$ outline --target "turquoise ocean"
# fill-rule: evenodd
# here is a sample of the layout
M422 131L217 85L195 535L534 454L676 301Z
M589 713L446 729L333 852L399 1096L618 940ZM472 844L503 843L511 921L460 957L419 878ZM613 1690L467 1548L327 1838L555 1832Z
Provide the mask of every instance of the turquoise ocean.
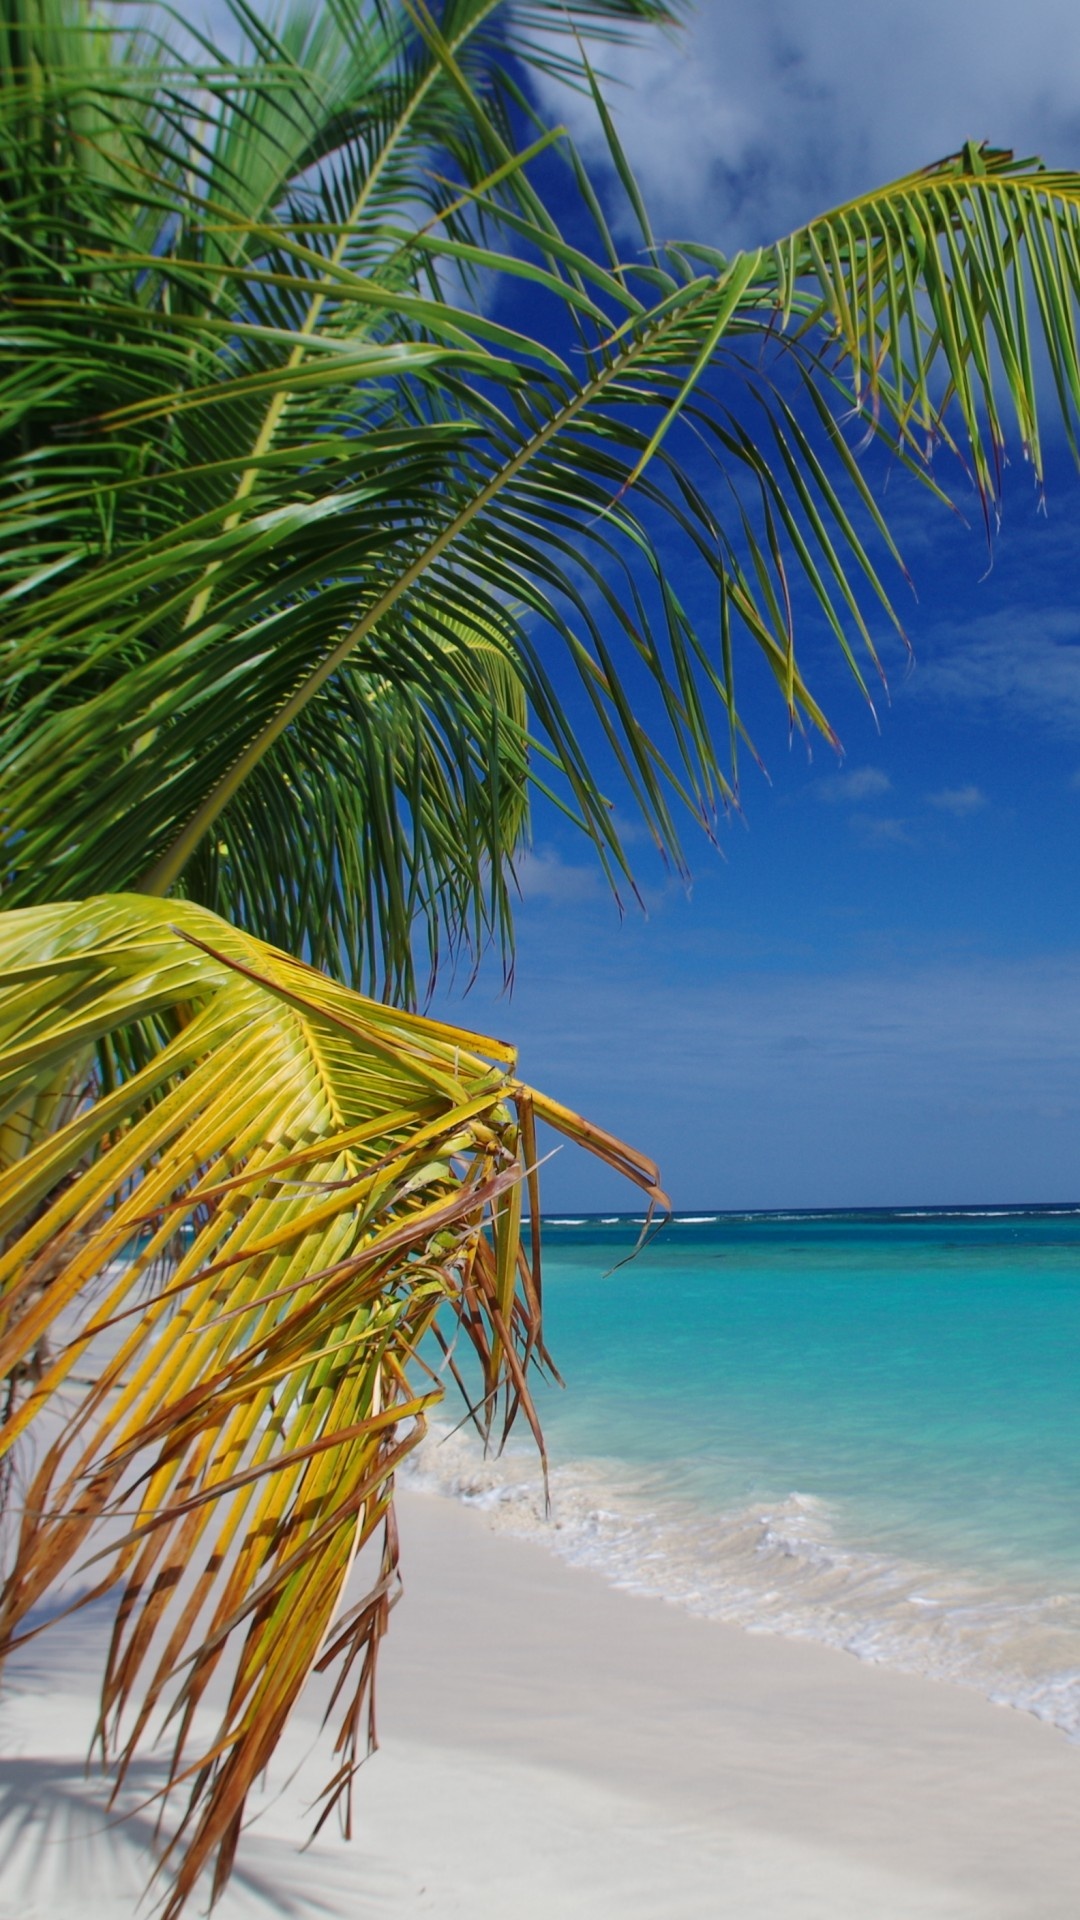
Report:
M821 1641L875 1661L958 1681L1053 1721L1080 1740L1080 1206L677 1215L631 1260L641 1216L561 1216L544 1221L545 1329L566 1389L542 1389L539 1404L551 1460L549 1513L532 1441L516 1434L502 1458L485 1460L468 1432L437 1424L411 1475L420 1484L485 1507L498 1527L539 1538L570 1561L594 1567L619 1586L756 1630Z

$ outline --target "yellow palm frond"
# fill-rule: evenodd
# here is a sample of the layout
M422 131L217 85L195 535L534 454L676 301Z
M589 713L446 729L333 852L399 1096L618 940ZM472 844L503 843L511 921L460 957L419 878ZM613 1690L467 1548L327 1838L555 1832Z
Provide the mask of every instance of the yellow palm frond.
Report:
M534 1113L602 1153L660 1199L652 1165L518 1084L512 1048L373 1003L188 903L113 896L0 916L0 1370L6 1396L0 1456L34 1430L38 1462L14 1526L0 1617L0 1647L17 1643L32 1608L82 1567L79 1601L112 1591L119 1601L102 1692L101 1735L119 1780L158 1714L170 1712L175 1726L166 1792L186 1782L188 1799L166 1915L174 1915L211 1859L218 1891L229 1873L246 1798L312 1669L335 1668L341 1721L323 1815L344 1796L369 1737L372 1663L392 1599L396 1552L390 1511L395 1467L418 1440L443 1383L419 1349L442 1315L442 1337L475 1356L470 1378L452 1361L485 1435L523 1409L539 1438L528 1374L544 1361L537 1240L521 1236L521 1190L534 1189ZM195 1714L219 1674L226 1675L226 1704L210 1743L196 1737ZM375 1562L368 1592L357 1600L345 1592L358 1553Z

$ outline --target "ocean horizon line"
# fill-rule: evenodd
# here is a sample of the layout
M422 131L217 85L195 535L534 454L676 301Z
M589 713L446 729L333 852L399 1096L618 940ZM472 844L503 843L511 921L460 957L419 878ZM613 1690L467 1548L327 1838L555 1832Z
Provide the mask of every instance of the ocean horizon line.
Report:
M865 1219L887 1217L930 1218L957 1216L1005 1217L1013 1215L1080 1214L1080 1199L1047 1201L999 1201L817 1206L737 1207L705 1206L674 1208L667 1212L653 1211L652 1220L656 1225L668 1221L705 1224L719 1221L804 1219L848 1217ZM541 1211L541 1222L555 1225L632 1224L645 1222L650 1216L637 1207L630 1209L561 1208Z

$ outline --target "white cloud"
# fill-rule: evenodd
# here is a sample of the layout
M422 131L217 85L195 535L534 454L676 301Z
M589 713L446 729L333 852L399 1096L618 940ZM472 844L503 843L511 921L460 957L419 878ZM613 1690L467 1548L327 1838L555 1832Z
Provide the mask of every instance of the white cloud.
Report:
M956 788L946 788L926 796L929 805L941 811L948 812L959 818L968 817L986 807L988 803L986 796L974 783Z
M816 783L813 790L820 799L830 804L857 804L883 795L891 791L892 783L884 769L868 766L823 779Z
M597 62L624 86L608 87L622 138L663 231L728 246L773 238L822 208L956 151L967 137L1044 153L1053 164L1075 164L1080 155L1080 28L1073 0L1030 0L1024 9L1004 0L909 0L901 18L887 6L852 7L851 0L757 0L756 6L702 0L682 32L667 37L646 31L631 47L599 51ZM598 146L590 104L560 91L548 100L595 154Z
M525 902L547 902L555 904L577 903L608 896L608 889L598 864L578 865L565 862L557 851L549 848L527 851L515 860L515 871L520 895Z

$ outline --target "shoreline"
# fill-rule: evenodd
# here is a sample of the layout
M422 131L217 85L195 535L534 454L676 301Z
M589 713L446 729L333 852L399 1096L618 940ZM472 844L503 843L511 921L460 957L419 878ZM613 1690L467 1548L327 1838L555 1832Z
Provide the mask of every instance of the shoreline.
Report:
M525 1440L500 1454L484 1455L467 1431L454 1432L436 1422L400 1474L400 1487L461 1503L501 1536L534 1543L569 1566L589 1569L620 1592L659 1600L708 1621L840 1651L892 1670L970 1688L983 1698L1044 1719L1080 1746L1080 1591L1052 1584L901 1557L844 1536L824 1500L795 1490L782 1497L746 1496L727 1506L706 1504L664 1485L662 1468L643 1484L641 1466L627 1461L566 1457L560 1445L549 1472L550 1510L546 1513L539 1459Z
M327 1829L309 1854L295 1852L310 1828L309 1804L330 1767L329 1742L305 1759L317 1732L317 1702L293 1726L274 1767L264 1815L241 1843L240 1876L217 1910L218 1920L288 1920L301 1914L368 1920L410 1915L535 1920L913 1920L1074 1920L1080 1883L1080 1751L1053 1728L959 1687L890 1670L827 1648L695 1617L659 1600L616 1591L595 1572L563 1563L539 1543L493 1532L481 1515L437 1494L400 1493L404 1591L380 1660L380 1751L357 1780L355 1838L349 1845ZM147 1875L147 1816L135 1827L108 1827L99 1785L81 1783L93 1710L93 1657L105 1617L91 1614L60 1625L19 1657L0 1711L0 1914L32 1920L129 1920Z

